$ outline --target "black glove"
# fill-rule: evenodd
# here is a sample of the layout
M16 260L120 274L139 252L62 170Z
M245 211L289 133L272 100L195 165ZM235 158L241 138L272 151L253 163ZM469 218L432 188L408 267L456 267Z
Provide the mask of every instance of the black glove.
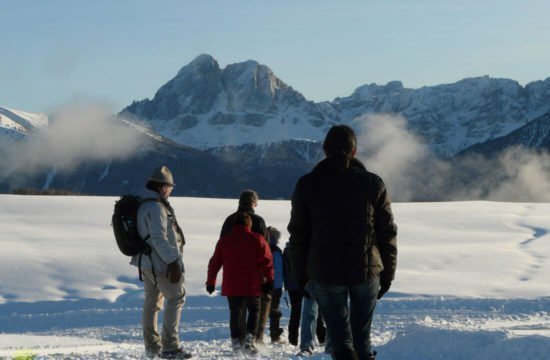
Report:
M175 262L168 264L166 275L170 280L171 283L178 283L180 280L182 276L182 272L180 267L178 261L175 261Z
M388 290L390 289L391 285L391 281L381 281L380 286L379 293L378 291L377 299L381 299Z
M215 290L215 286L213 285L206 284L206 291L210 294L212 294Z
M273 290L273 282L267 281L266 282L262 284L262 293L267 294L271 294Z

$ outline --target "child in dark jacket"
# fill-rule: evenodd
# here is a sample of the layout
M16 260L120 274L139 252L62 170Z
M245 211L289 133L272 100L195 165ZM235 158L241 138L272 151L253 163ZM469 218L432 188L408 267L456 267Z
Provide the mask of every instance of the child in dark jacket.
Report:
M248 310L246 329L247 334L244 343L245 350L253 353L257 352L254 339L257 331L260 302L260 297L263 292L270 292L273 287L274 274L273 267L273 259L267 243L262 236L251 232L252 219L247 212L239 212L236 217L236 221L229 235L225 235L220 238L217 244L213 255L209 262L206 289L209 294L214 293L217 274L223 265L222 296L227 296L230 312L230 328L233 351L238 352L241 348L241 330L239 324L240 315L242 311Z
M279 230L274 227L270 226L268 230L270 238L270 247L273 258L274 274L274 282L273 289L270 312L269 316L270 320L270 335L272 342L284 342L281 337L283 330L280 326L280 320L282 316L282 313L280 309L280 302L283 290L283 263L282 252L278 245L281 234Z

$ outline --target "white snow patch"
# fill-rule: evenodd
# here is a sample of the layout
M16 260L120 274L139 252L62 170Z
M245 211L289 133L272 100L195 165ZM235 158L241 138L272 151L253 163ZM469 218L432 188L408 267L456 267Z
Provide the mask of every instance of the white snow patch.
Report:
M454 202L450 203L397 203L393 206L399 230L399 253L397 274L389 294L379 302L373 325L372 340L381 360L410 359L543 359L550 351L550 283L546 280L550 269L550 204L478 202ZM136 269L128 264L129 259L118 252L109 223L116 197L64 197L0 195L0 313L0 357L22 356L27 353L41 358L140 359L144 356L140 323L143 291ZM184 347L193 352L196 359L223 359L231 356L226 298L207 295L203 290L208 260L212 253L225 217L236 209L237 199L172 198L171 200L188 240L185 250L187 300L182 315L180 334ZM288 236L286 230L290 209L290 201L260 201L257 212L282 232L282 247ZM292 359L299 349L289 345L274 345L266 343L258 359ZM289 310L282 300L282 326L288 325ZM330 359L318 346L312 359Z

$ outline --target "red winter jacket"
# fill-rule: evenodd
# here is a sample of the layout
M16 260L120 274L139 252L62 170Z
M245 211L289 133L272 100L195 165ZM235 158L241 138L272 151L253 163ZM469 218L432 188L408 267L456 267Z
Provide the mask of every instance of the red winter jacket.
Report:
M251 232L250 228L240 225L235 225L231 230L230 234L222 236L219 240L217 244L213 255L209 262L207 284L215 286L217 274L223 265L222 296L260 296L262 292L261 288L263 278L272 283L274 278L273 260L271 252L267 243L262 236Z

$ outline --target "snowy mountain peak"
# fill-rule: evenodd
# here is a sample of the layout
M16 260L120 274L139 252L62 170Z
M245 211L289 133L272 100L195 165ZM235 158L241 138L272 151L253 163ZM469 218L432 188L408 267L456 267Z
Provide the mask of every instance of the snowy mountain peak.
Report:
M471 91L483 95L489 95L494 92L500 92L506 94L517 95L522 89L521 85L516 80L501 78L492 78L488 76L484 76L480 77L466 78L453 84L439 85L444 88L455 87L459 87L467 91Z
M193 67L194 66L206 66L209 64L211 65L218 64L217 62L211 55L207 54L200 54L193 60L189 63L189 66Z
M276 90L283 87L288 87L284 83L275 76L270 68L255 61L250 60L245 62L228 65L223 71L226 82L234 87L239 86L247 87L248 86L252 86L262 92L269 92L272 96ZM232 80L232 84L228 82Z
M248 143L263 144L299 138L321 140L330 126L337 123L354 124L365 115L376 113L399 114L406 119L408 128L437 154L446 157L451 156L472 145L502 136L520 127L550 110L550 78L522 86L514 80L484 76L467 78L454 83L423 87L418 89L406 88L401 81L391 81L384 85L368 84L357 88L351 96L338 98L331 102L314 103L277 77L269 67L253 60L227 65L223 70L211 55L202 54L181 69L175 77L160 88L153 99L135 102L123 111L147 121L153 130L178 143L204 149L220 146L236 146Z
M187 65L182 68L178 73L176 77L185 76L191 72L203 73L207 73L213 71L219 71L220 68L218 62L211 56L207 54L202 54L198 56Z
M196 120L188 117L206 113L211 110L219 95L223 90L221 78L221 71L217 62L210 55L200 55L189 64L183 67L174 78L169 81L159 89L152 100L147 99L133 103L122 112L136 115L143 119L168 120L178 118L180 123L178 128L183 129L196 125Z
M19 139L24 136L37 130L48 126L48 118L45 114L37 113L32 113L0 106L0 135L6 138Z
M319 139L323 136L328 118L319 105L305 99L303 95L293 89L277 77L270 68L253 60L228 65L222 70L216 61L209 55L201 55L182 68L175 77L160 88L152 101L148 99L133 103L121 113L133 115L150 123L151 128L162 135L179 143L204 149L212 147L228 145L239 145L247 143L267 143L299 137Z
M223 71L223 84L227 94L228 106L229 110L234 111L245 111L253 110L261 112L272 112L277 105L278 97L284 97L278 92L286 90L293 92L285 83L275 76L270 68L255 61L250 60L242 63L228 65ZM294 95L301 96L294 92Z
M451 156L472 145L502 136L520 127L550 110L550 81L539 82L522 86L515 80L483 77L466 78L455 83L424 87L417 89L407 89L396 81L383 86L372 84L361 86L349 97L336 99L332 104L335 111L344 118L353 119L372 113L386 113L399 114L406 118L408 128L421 138L437 154L445 157Z
M358 87L350 97L358 98L362 98L379 94L397 93L401 93L406 90L403 85L402 81L391 81L384 85L380 85L373 83L365 85Z

